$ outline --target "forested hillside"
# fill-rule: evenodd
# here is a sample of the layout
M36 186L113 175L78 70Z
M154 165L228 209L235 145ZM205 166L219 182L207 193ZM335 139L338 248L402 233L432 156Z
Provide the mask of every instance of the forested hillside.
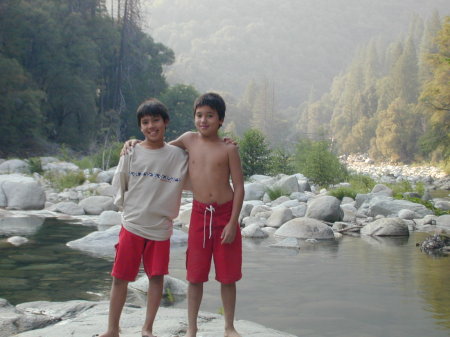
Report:
M239 99L251 81L267 86L274 96L275 108L297 107L312 94L316 99L329 89L332 78L345 69L350 62L357 47L376 37L387 38L391 41L407 33L409 25L415 14L427 19L435 9L443 16L450 14L450 2L446 0L292 0L160 0L144 2L147 14L143 18L143 22L153 37L173 49L176 56L174 64L165 70L169 81L194 84L201 92L211 89L229 93Z
M430 19L425 22L418 18L413 21L408 35L387 45L381 44L376 40L372 40L359 50L348 69L334 79L331 90L316 101L310 101L300 108L298 129L313 135L324 131L334 142L336 147L340 153L369 152L373 158L401 162L428 160L435 161L450 160L450 16L445 17L442 23L436 12Z
M1 0L0 8L0 155L32 155L51 152L51 144L63 144L80 152L119 139L125 139L136 133L135 108L146 97L157 96L167 88L161 67L173 63L174 55L171 50L144 33L139 26L139 12L138 1L129 0L114 19L108 15L104 0Z

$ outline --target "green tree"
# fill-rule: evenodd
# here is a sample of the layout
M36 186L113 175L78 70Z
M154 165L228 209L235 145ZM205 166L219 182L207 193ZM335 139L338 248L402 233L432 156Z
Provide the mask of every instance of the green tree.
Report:
M39 145L42 141L43 137L41 131L43 127L44 117L40 110L41 104L45 96L44 92L37 89L35 84L31 80L29 76L16 60L6 58L0 55L0 97L0 142L1 146L0 151L0 155L5 155L10 152L15 154L23 152L30 154L39 149Z
M345 167L339 160L336 155L331 152L330 147L330 142L325 140L318 141L314 141L307 139L301 139L297 145L295 157L295 163L297 171L301 173L310 179L316 184L327 187L328 186L342 181L347 177L347 172Z
M169 111L170 123L166 134L167 140L172 140L177 138L182 134L187 131L194 129L193 106L194 101L199 95L198 91L193 87L189 85L178 84L168 88L161 94L160 99L167 107Z
M431 69L432 77L424 84L420 99L424 106L426 115L428 120L428 130L422 140L422 146L423 150L432 150L434 159L438 159L449 160L450 156L450 43L450 17L446 17L445 21L435 40L437 44L438 51L429 55L427 59Z
M269 174L268 170L271 158L271 152L264 135L262 132L256 129L248 129L239 141L239 150L244 174L245 178L255 174Z

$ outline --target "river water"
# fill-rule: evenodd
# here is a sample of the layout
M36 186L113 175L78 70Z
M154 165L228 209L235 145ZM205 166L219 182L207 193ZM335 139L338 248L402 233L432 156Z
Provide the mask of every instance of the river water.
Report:
M431 337L450 336L450 258L445 256L432 256L422 253L415 243L423 240L426 234L414 233L408 238L366 238L345 236L340 241L311 244L303 243L300 250L268 247L275 239L257 240L244 239L244 277L238 284L236 319L250 320L275 329L286 331L295 335L305 337ZM74 299L99 300L107 299L111 281L109 274L111 261L92 257L64 246L66 242L86 235L94 229L51 219L47 219L39 231L29 238L30 242L18 248L0 241L0 297L5 298L14 304L37 300L64 301ZM201 310L215 312L221 311L220 289L212 271L206 287ZM184 247L172 249L170 275L184 280ZM175 307L186 308L186 300L175 303Z

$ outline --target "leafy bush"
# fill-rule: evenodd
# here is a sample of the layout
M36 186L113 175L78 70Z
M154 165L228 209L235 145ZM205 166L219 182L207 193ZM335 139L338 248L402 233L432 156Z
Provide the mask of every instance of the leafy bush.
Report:
M248 129L239 142L239 149L242 165L244 176L248 177L255 174L268 174L268 170L270 161L271 153L265 137L261 131L254 129Z
M345 197L349 197L353 199L355 199L358 192L353 189L349 187L339 187L337 188L332 190L328 192L328 194L337 198L342 201L343 198Z
M279 148L272 151L270 157L268 168L268 175L274 176L281 173L283 174L290 175L295 174L294 159L287 151L281 148Z
M371 191L376 184L375 180L373 180L370 176L362 174L350 174L347 180L350 183L353 190L357 191L357 193L367 193Z
M332 184L338 183L346 179L348 173L344 165L339 160L337 156L331 152L329 141L325 140L319 141L315 141L307 139L302 139L297 146L297 151L295 157L295 163L298 171L306 176L316 184L326 187Z
M63 189L75 187L83 184L86 179L82 171L72 171L67 173L48 173L44 176L51 184L55 188L60 191L65 190Z
M281 188L277 187L273 187L275 188L267 188L266 191L271 201L275 200L280 197L283 196L287 196L290 194Z
M405 180L403 180L394 184L386 184L388 187L392 189L394 198L403 198L403 194L406 192L412 192L415 190L414 189L409 181Z
M41 160L39 157L33 157L28 159L28 163L30 168L30 172L33 173L37 173L42 174L43 172Z

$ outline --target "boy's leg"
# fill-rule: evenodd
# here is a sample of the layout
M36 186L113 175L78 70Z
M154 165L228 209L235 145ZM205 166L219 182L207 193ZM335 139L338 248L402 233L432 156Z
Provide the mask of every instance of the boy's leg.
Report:
M197 319L203 294L203 283L195 283L189 282L188 289L188 328L187 332L186 337L196 337L197 332L198 328L197 323Z
M123 307L126 300L127 292L128 281L124 280L118 279L114 277L113 280L110 296L110 301L108 323L108 328L106 333L99 336L102 337L119 337L119 326L120 318Z
M154 337L153 332L153 325L161 300L163 291L164 275L157 275L155 276L149 277L149 286L147 296L147 303L146 318L142 330L142 336L150 337Z
M221 283L221 294L224 311L225 325L225 330L224 337L241 337L241 335L235 330L234 325L234 320L236 301L236 282L228 284Z

